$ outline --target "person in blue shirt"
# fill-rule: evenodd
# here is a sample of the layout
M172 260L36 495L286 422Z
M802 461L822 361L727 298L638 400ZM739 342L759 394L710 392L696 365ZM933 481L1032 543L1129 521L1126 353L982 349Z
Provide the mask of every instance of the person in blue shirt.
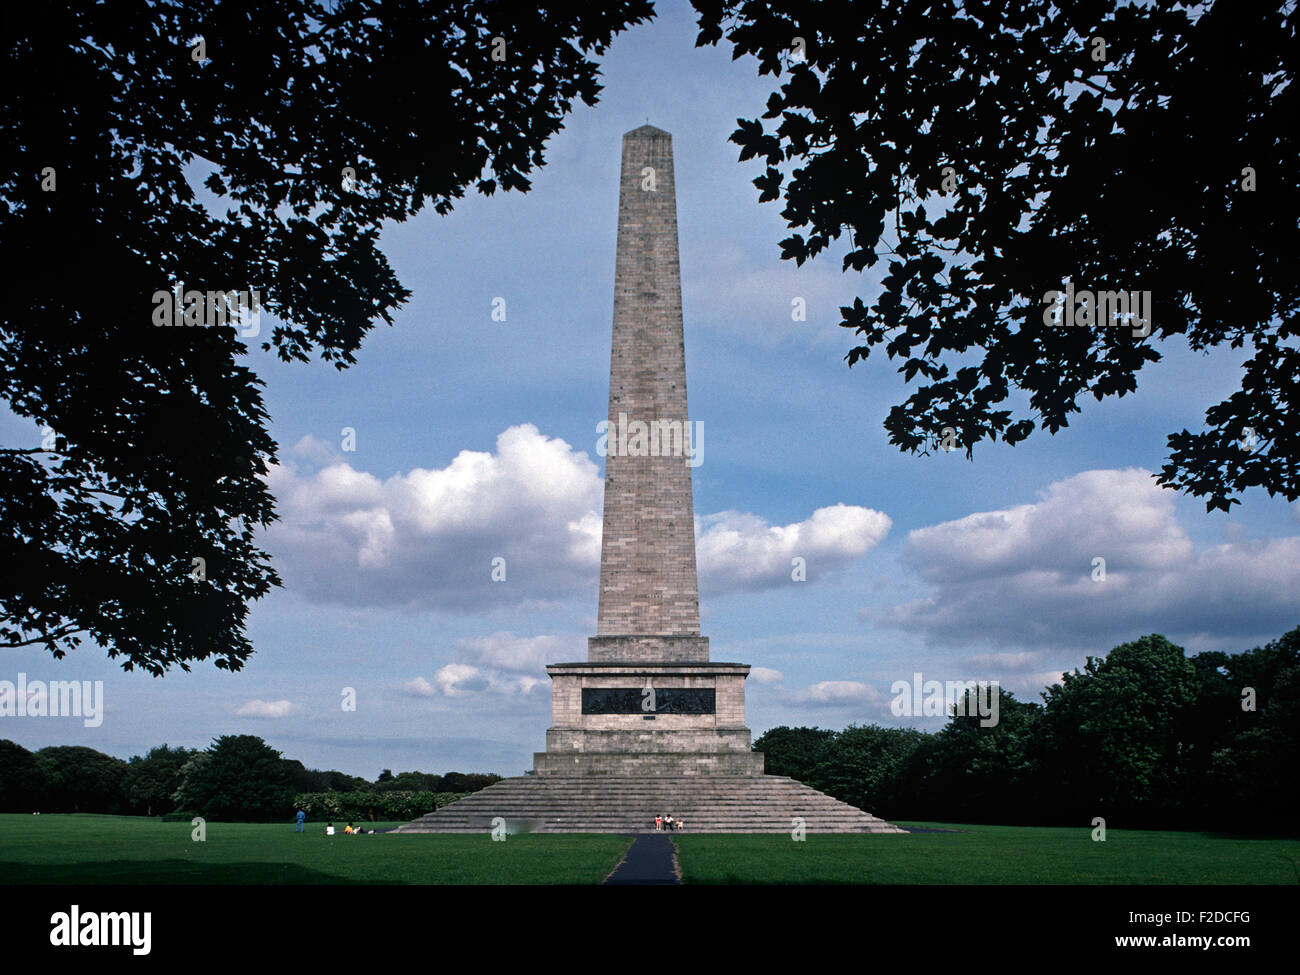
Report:
M295 832L305 832L305 821L306 815L305 811L300 809L297 813L296 818L296 823Z

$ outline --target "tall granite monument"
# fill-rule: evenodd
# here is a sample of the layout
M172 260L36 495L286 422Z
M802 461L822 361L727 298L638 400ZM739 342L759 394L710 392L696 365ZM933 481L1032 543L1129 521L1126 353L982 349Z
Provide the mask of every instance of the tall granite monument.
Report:
M553 682L553 726L547 732L546 752L535 755L536 774L762 774L762 755L751 751L750 731L744 726L744 686L748 665L710 662L708 638L700 635L691 473L703 443L688 417L672 142L670 134L646 124L623 137L617 243L598 620L585 663L557 663L546 668Z
M688 417L672 140L670 134L647 124L623 136L608 419L604 435L606 470L597 634L588 640L587 661L548 665L554 704L544 752L535 754L533 775L507 779L400 828L401 832L475 832L508 822L512 828L542 832L622 832L648 828L656 814L671 813L695 832L788 832L799 822L809 832L902 832L895 827L788 778L764 774L763 756L753 751L745 723L744 687L749 665L710 661L709 640L700 634L691 475L703 439Z

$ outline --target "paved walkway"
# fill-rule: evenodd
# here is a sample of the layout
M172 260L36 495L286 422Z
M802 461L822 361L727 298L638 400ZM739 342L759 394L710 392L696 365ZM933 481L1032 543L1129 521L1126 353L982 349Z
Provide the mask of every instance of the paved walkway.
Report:
M649 833L636 836L623 861L603 883L607 885L675 885L680 883L674 868L674 848L668 835L663 833Z

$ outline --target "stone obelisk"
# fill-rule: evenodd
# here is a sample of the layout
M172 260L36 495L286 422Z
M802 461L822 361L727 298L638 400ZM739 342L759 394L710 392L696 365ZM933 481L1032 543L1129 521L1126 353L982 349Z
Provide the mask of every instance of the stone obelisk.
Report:
M601 568L597 637L622 636L699 637L699 614L695 556L690 451L703 446L688 419L676 208L671 136L648 125L627 134L623 141L613 317ZM707 650L689 640L674 640L672 645L649 646L640 640L639 657L646 659L707 659ZM612 650L625 659L628 646L592 645L590 660L606 659Z
M699 832L787 833L801 821L809 832L897 833L899 828L788 778L763 774L763 755L752 751L743 698L748 665L709 661L709 640L700 634L690 472L702 457L701 427L688 419L672 147L670 134L646 125L623 137L608 418L602 425L606 475L597 634L589 638L586 662L548 665L552 686L552 726L546 732L546 751L534 755L534 774L504 780L398 828L403 833L530 831L549 833L621 833L650 829L656 815L667 812Z
M623 136L608 416L602 435L606 463L604 509L597 634L589 639L587 662L549 665L553 685L553 724L547 735L547 751L534 757L537 774L762 774L762 756L751 751L749 730L744 726L744 686L748 665L710 662L708 639L700 635L691 474L702 458L702 427L688 417L672 140L668 133L647 124Z

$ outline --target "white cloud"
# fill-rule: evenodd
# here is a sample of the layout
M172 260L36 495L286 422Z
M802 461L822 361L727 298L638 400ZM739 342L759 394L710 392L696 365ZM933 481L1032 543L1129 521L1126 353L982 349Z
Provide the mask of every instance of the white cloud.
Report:
M1087 471L1049 486L1040 502L992 512L986 512L909 533L906 560L928 580L942 582L967 579L972 573L1003 574L1039 571L1057 573L1063 569L1062 556L1075 556L1083 569L1073 574L1089 578L1093 556L1103 556L1118 572L1180 565L1193 556L1192 543L1174 519L1173 493L1157 487L1147 471L1130 469Z
M602 483L595 463L560 439L545 437L530 423L506 429L497 439L496 454L462 450L445 469L415 469L383 481L337 460L315 474L302 474L289 464L273 468L269 480L281 517L268 533L268 545L288 586L310 599L356 605L387 605L468 610L594 591L599 560ZM504 558L505 581L493 581L494 558Z
M535 688L542 687L549 687L549 680L546 678L542 678L526 675L514 678L512 684L507 685L508 692L526 695L530 694Z
M828 706L874 704L884 699L884 695L871 685L854 681L822 681L794 693L791 698L795 703L814 706Z
M284 718L296 710L296 706L288 700L265 701L254 699L237 708L234 713L238 716L260 718Z
M424 678L420 675L410 681L406 682L402 685L404 691L413 696L432 697L437 695L437 689Z
M781 683L784 679L783 674L779 671L771 668L755 666L751 668L748 680L755 684L772 684Z
M338 458L338 454L333 446L325 441L309 434L304 436L289 449L288 453L309 463L323 466L336 462Z
M488 636L457 639L456 647L469 659L483 666L498 670L536 674L542 673L548 663L580 661L586 659L586 640L577 637L567 638L550 635L541 635L529 637L517 636L510 632L499 632Z
M841 504L817 509L809 519L784 526L772 526L755 515L728 511L701 517L697 529L697 559L702 587L711 593L762 589L791 582L794 558L804 559L809 584L824 574L840 568L875 548L891 529L891 518L876 510Z
M921 633L933 644L987 643L1050 650L1103 650L1146 633L1225 635L1279 633L1295 625L1295 607L1300 604L1300 537L1247 540L1197 548L1176 520L1173 493L1157 486L1147 470L1092 470L1050 485L1038 502L969 516L909 533L902 559L937 589L933 596L863 616L882 624ZM1094 558L1105 559L1105 581L1094 581Z
M476 667L454 663L443 666L434 674L433 683L441 694L449 697L484 690L490 686L489 682Z
M599 470L587 455L525 423L500 433L494 454L462 450L444 469L417 469L382 480L337 458L323 442L305 437L291 453L329 461L324 468L309 474L288 463L272 469L269 480L281 518L268 532L267 543L288 588L316 602L469 611L590 595L596 591L600 558L603 487ZM697 563L702 590L709 593L764 589L791 583L792 558L804 558L809 583L871 551L888 534L892 521L879 511L843 503L818 509L806 520L776 527L755 515L727 511L697 518ZM510 670L547 662L541 658L553 651L574 660L573 649L498 634L462 648L488 665ZM496 558L504 559L505 581L492 581Z
M528 695L537 687L550 684L545 676L506 674L486 672L475 666L453 662L440 668L434 674L431 681L419 676L402 684L402 689L411 696L452 698L484 693L499 695Z

